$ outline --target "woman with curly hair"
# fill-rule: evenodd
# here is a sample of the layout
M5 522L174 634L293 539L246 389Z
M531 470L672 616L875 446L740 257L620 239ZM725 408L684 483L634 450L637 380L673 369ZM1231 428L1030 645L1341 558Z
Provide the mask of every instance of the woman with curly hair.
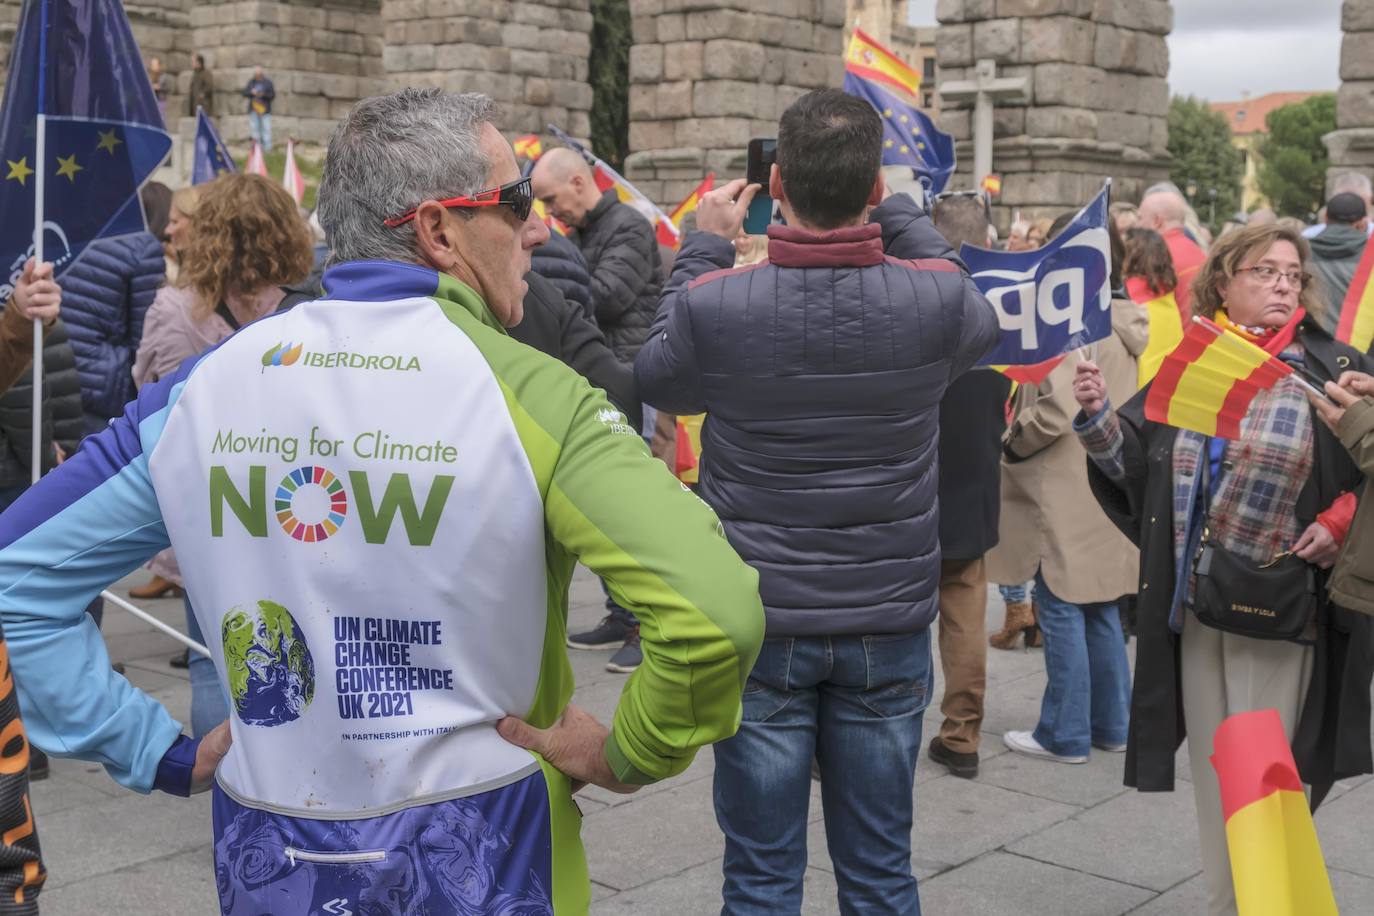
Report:
M1177 287L1177 279L1168 247L1161 235L1150 228L1135 227L1124 231L1125 258L1123 268L1126 290L1131 299L1139 304L1170 294Z
M148 311L133 370L135 385L142 386L174 371L185 360L221 342L243 326L277 310L287 292L282 287L302 281L313 267L312 236L292 197L283 188L259 176L229 174L200 187L199 201L191 203L195 215L178 234L179 272L176 284L162 287ZM227 706L210 659L193 654L188 658L192 689L192 731L199 737L227 718ZM175 584L180 579L174 557L159 555L152 571ZM188 636L204 642L188 601L187 608Z

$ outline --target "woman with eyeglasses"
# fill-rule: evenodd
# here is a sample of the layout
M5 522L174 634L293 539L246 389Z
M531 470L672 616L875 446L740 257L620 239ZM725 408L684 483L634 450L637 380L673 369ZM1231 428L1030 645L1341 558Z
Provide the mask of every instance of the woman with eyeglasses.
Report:
M1335 436L1317 419L1297 376L1288 376L1253 398L1235 439L1210 437L1144 419L1145 390L1121 406L1110 403L1097 366L1083 362L1075 378L1076 429L1090 457L1089 477L1095 496L1111 520L1141 548L1137 657L1125 782L1143 791L1173 790L1176 748L1187 735L1209 910L1213 914L1236 913L1218 780L1209 760L1214 732L1228 715L1276 708L1314 803L1321 801L1335 779L1370 771L1370 619L1333 605L1325 581L1347 531L1363 476ZM1236 230L1218 240L1191 287L1194 312L1258 345L1319 385L1351 369L1370 371L1367 357L1328 336L1312 315L1318 304L1307 268L1308 245L1298 232L1273 224Z

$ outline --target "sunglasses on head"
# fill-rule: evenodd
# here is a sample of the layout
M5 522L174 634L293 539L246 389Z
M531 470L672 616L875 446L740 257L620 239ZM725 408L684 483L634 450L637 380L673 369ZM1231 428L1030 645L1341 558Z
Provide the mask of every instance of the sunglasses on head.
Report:
M518 220L524 223L529 217L533 203L533 198L530 178L524 177L502 186L481 191L474 194L437 201L441 206L455 208L474 208L505 205L510 207ZM415 218L418 207L384 220L384 225L393 228L399 227Z

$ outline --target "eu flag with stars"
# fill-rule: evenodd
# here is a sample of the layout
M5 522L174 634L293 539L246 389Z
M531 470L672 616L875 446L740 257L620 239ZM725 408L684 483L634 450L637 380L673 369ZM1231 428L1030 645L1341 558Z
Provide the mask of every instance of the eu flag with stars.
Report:
M941 193L956 168L954 137L939 131L925 113L873 81L865 79L852 72L845 73L843 90L867 101L881 114L884 130L883 165L911 166L917 178L929 184L931 193Z
M209 182L222 173L237 171L233 160L216 131L209 118L202 109L197 107L197 122L191 180L193 185Z
M8 299L33 248L37 185L41 173L44 189L43 253L60 277L94 240L147 231L138 190L165 158L172 145L120 0L24 0L0 113L0 177L0 210L6 217L0 225L0 302ZM45 151L40 162L37 139L43 123Z

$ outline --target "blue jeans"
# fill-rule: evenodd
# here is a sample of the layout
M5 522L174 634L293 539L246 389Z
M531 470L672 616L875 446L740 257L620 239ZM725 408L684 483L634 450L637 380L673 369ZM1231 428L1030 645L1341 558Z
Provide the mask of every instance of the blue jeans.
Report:
M1073 605L1054 596L1038 573L1035 582L1040 627L1044 636L1045 663L1048 681L1042 702L1040 718L1032 737L1055 754L1077 756L1088 755L1092 745L1121 745L1127 741L1131 687L1131 676L1116 602Z
M265 152L272 149L271 114L259 114L250 110L249 114L250 128L250 137L259 143Z
M191 708L191 727L193 737L199 738L225 720L229 716L228 700L212 660L192 650L189 655L188 672L192 687ZM205 639L188 597L185 602L187 624L187 635L198 643L205 644Z
M914 773L921 742L922 719L932 688L931 637L928 630L895 636L793 637L766 639L743 696L743 719L737 735L715 745L714 801L717 821L725 836L723 914L734 916L799 912L807 859L806 840L813 757L819 765L828 847L833 861L841 914L920 914L917 882L911 871Z
M1005 604L1015 604L1027 602L1029 598L1029 589L1025 583L1015 585L998 585L999 592Z

